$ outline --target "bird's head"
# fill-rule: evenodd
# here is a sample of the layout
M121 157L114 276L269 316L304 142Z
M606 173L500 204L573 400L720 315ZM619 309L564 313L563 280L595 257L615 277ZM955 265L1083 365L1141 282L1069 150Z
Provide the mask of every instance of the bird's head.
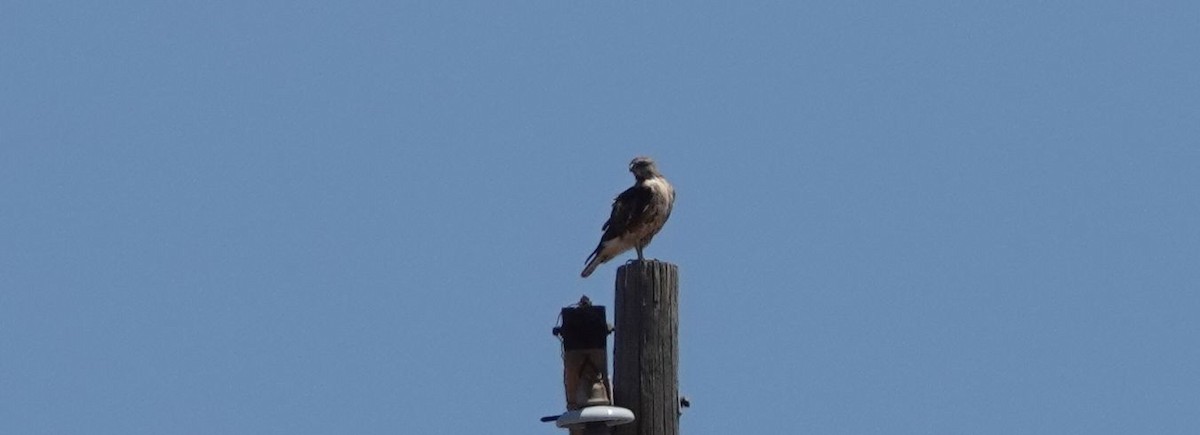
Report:
M661 176L658 171L654 162L650 157L640 156L633 159L630 164L629 167L630 172L634 174L637 179L641 180Z

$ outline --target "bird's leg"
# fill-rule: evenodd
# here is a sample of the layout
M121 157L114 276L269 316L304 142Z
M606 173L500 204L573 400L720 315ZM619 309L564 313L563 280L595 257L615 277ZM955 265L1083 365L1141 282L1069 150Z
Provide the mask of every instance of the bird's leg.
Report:
M640 262L644 261L643 250L643 246L639 244L635 246L637 254L638 260Z

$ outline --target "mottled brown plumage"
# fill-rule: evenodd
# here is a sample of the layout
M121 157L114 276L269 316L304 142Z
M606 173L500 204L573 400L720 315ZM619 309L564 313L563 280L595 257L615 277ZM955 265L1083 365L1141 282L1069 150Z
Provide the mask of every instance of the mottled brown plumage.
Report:
M636 181L634 185L615 198L610 216L603 227L604 233L599 244L586 261L587 265L580 275L586 278L601 264L632 248L636 249L639 260L643 260L643 250L662 228L669 217L672 210L675 196L673 188L658 170L653 160L647 157L637 157L630 164L630 171L634 174Z

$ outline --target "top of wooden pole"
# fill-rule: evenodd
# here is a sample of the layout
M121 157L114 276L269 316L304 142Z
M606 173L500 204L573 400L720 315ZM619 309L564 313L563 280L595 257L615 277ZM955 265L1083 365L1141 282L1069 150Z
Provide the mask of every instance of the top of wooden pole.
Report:
M655 259L640 261L636 260L628 262L618 267L617 272L617 285L628 284L633 283L623 279L664 277L669 276L677 278L678 274L678 268L675 264Z

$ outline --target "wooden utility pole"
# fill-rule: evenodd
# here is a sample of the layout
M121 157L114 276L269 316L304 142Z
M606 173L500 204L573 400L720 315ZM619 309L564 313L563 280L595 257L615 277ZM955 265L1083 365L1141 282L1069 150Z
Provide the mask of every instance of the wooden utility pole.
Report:
M637 418L633 423L615 427L614 435L679 435L678 352L678 268L673 264L654 260L630 262L617 269L615 299L614 377L615 406L631 409Z

